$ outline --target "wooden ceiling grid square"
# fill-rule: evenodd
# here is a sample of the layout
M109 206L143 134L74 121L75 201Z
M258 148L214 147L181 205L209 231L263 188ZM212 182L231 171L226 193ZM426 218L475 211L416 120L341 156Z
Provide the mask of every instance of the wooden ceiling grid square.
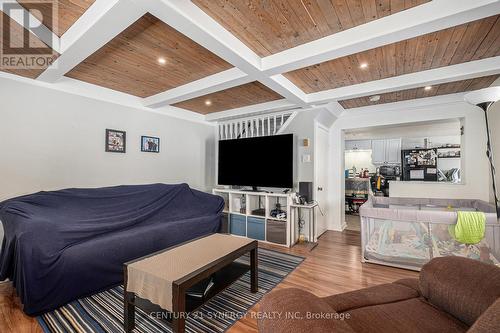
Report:
M234 0L230 1L198 0L191 0L195 4L260 56L265 57L290 48L381 18L420 5L431 0L269 0L265 1L255 0Z
M500 55L500 15L496 15L487 18L406 40L314 65L283 74L306 93L312 93L391 77L487 58ZM365 69L359 68L364 62L369 66Z
M3 49L3 45L8 42L8 34L3 31L3 22L9 21L10 33L10 43L14 45L23 45L24 37L25 32L30 34L30 46L39 50L33 49L29 51L32 54L38 54L43 55L45 54L40 48L48 48L49 47L45 44L33 34L25 29L14 20L1 11L0 13L2 16L0 30L2 33L2 37L0 40L0 49ZM4 67L4 66L0 61L0 71L9 73L33 79L37 78L46 68L13 68ZM55 51L51 59L55 60L59 56Z
M57 19L54 23L52 19L53 13L52 6L45 1L39 2L31 0L17 0L22 6L28 10L33 10L32 13L37 19L42 20L42 15L48 18L45 25L58 36L61 37L84 13L96 0L54 0L52 4L57 4Z
M259 82L255 81L250 83L234 87L188 100L174 104L173 106L193 111L202 114L206 114L257 104L283 99L283 97Z
M389 103L415 99L449 94L470 91L485 88L490 86L500 75L492 75L483 77L446 83L436 85L432 86L430 90L426 90L422 87L380 94L380 100L374 102L370 101L369 96L350 99L339 101L340 104L346 109Z
M66 76L140 97L147 97L182 85L233 67L225 61L158 19L152 15L148 13L134 23L116 37L69 72ZM161 64L157 61L161 58L165 59L165 64Z

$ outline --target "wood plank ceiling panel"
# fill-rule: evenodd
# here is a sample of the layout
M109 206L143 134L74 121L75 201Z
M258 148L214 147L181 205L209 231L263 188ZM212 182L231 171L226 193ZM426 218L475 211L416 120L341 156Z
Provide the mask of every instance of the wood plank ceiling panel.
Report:
M489 87L500 75L492 75L483 77L452 82L431 86L430 90L423 87L404 90L381 94L380 95L380 101L370 101L370 96L362 97L339 101L340 104L346 109L390 103L414 99L450 94L475 90Z
M2 51L2 55L0 63L0 71L6 72L33 79L37 78L48 66L52 62L59 56L56 52L52 50L38 38L4 13L0 11L1 19L0 31L2 36L0 40L0 48ZM15 47L14 54L7 54L6 50L3 45L8 45ZM25 47L25 36L29 36L29 49ZM37 63L37 55L41 58L46 59ZM3 30L5 26L9 26L9 32Z
M141 97L147 97L231 68L230 64L204 48L150 14L146 14L108 43L68 73L66 76L108 88Z
M311 93L402 75L496 56L500 56L500 14L469 23L369 50L296 70L284 74L286 77L306 93ZM362 64L366 64L367 68L362 68Z
M225 1L203 0L191 0L200 8L229 31L260 56L264 57L365 23L405 10L430 1L431 0L269 0L265 1L255 0L237 0Z
M227 89L174 104L173 106L193 111L198 113L205 114L227 110L277 100L284 98L280 95L259 82L255 81L250 83Z
M53 0L51 5L50 1L37 2L32 0L17 0L22 6L31 11L33 15L41 21L51 30L60 37L74 24L95 1L96 0ZM53 20L53 11L52 6L57 3L57 20Z

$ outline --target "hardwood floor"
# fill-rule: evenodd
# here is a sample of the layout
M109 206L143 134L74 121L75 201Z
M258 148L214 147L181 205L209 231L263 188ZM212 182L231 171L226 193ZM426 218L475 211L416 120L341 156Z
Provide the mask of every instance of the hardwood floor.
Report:
M280 247L263 244L262 247L273 249L306 257L303 263L286 278L276 289L289 288L293 287L303 289L321 297L358 289L384 283L392 282L400 278L417 277L417 272L371 264L362 264L360 260L361 256L360 245L360 232L346 230L342 232L327 231L319 239L319 244L314 250L310 251L304 246L297 245L290 249L284 249ZM257 322L253 314L259 310L258 304L249 311L247 316L236 323L228 332L233 333L246 332L257 332Z
M6 283L0 283L0 332L3 333L11 332L20 333L44 333L36 320L37 319L28 316L23 313L19 305L18 299L15 294L15 292L10 283L4 282Z
M290 249L264 244L260 247L268 248L305 257L305 261L281 283L276 289L295 287L307 290L319 296L325 296L389 282L402 278L418 276L417 272L370 264L361 264L360 259L360 236L359 232L347 230L343 232L328 231L319 238L319 245L311 252L306 246L298 245ZM25 315L20 309L12 287L9 283L0 283L0 332L41 333L42 331L35 319ZM228 332L232 333L247 332L257 332L257 322L254 315L259 308L258 304L249 311L247 316L236 323Z

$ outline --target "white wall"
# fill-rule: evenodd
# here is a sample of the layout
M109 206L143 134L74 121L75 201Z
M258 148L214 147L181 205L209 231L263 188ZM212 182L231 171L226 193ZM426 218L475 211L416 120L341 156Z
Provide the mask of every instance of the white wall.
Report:
M408 196L415 197L427 197L473 198L485 200L489 199L489 189L488 164L484 152L486 142L483 115L474 107L462 102L452 102L444 104L437 104L418 107L411 107L406 103L402 102L388 107L355 110L351 110L345 115L336 120L330 130L331 139L330 178L330 208L331 216L329 229L336 230L342 230L345 222L344 211L344 144L345 130L374 126L392 125L406 123L414 123L428 121L442 121L448 119L463 119L463 124L465 128L465 134L462 140L462 152L464 159L462 163L464 185L449 185L440 183L430 184L411 183L405 187Z
M305 182L312 182L314 174L314 118L316 115L317 111L313 111L309 112L299 112L292 121L283 133L284 134L294 134L296 137L296 179L296 184L300 181ZM305 154L310 156L310 162L302 162L302 158ZM303 145L303 139L309 139L309 146L305 147Z
M296 165L297 169L296 178L296 182L314 182L314 164L315 158L314 154L315 138L315 121L327 127L331 126L335 119L327 110L320 108L317 109L308 111L303 111L298 113L287 128L283 133L291 133L297 136L297 148ZM310 155L310 162L303 162L301 158L305 155ZM309 139L309 146L305 147L303 145L303 139Z
M214 126L179 119L160 114L122 106L2 78L0 82L0 200L41 190L50 190L71 187L97 187L122 184L134 184L159 182L170 183L186 182L195 188L205 190L214 186ZM104 152L105 128L125 130L127 134L127 154ZM160 136L160 154L146 153L140 151L140 135Z
M373 173L376 172L376 166L372 164L372 150L357 150L351 151L347 150L345 153L345 162L344 164L346 169L351 169L355 166L358 173L362 167L364 169L368 168L369 172Z

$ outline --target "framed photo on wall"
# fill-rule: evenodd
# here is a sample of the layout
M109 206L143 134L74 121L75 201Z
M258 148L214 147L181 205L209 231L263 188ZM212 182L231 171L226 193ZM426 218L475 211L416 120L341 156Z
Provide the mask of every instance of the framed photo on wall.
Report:
M141 151L144 152L148 152L159 153L160 149L160 138L156 137L145 136L141 136Z
M115 130L111 129L106 129L105 147L105 151L108 152L126 153L126 132L124 131Z

